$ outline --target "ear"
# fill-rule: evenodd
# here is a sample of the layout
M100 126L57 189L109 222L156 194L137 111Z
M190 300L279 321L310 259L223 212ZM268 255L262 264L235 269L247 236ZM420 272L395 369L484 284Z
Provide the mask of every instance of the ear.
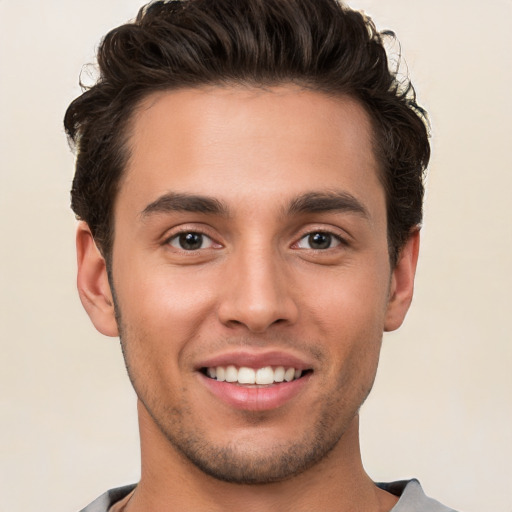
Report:
M118 336L118 332L113 299L108 279L105 260L97 247L87 223L80 221L77 229L76 238L77 260L78 265L77 284L79 295L82 303L91 320L98 331L107 336Z
M384 331L392 331L398 329L403 322L412 300L414 287L414 282L419 250L419 243L420 237L418 228L413 231L401 251L396 265L392 272L391 279L388 305L385 320Z

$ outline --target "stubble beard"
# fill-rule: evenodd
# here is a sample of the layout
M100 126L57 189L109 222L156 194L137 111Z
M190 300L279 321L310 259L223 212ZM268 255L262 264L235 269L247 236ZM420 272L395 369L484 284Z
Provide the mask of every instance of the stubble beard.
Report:
M153 394L137 377L130 362L129 336L126 327L123 323L112 281L111 286L122 351L128 375L138 397L155 424L175 450L202 472L218 480L243 485L259 485L285 481L308 470L326 458L335 447L357 415L373 386L373 379L361 393L361 399L356 404L346 403L343 398L337 400L334 393L326 393L315 425L301 436L287 443L277 443L263 453L257 447L230 443L220 446L216 446L208 441L208 434L197 427L191 428L194 418L185 419L190 407L185 403L172 407L166 406L160 397ZM264 421L265 414L248 412L248 417L252 416L253 422ZM337 384L343 389L344 385L342 376Z
M188 407L174 408L166 411L156 406L157 412L141 400L144 406L168 442L188 461L204 473L218 480L243 485L259 485L284 481L306 471L327 457L340 440L357 413L356 410L343 424L329 412L329 403L325 404L322 416L313 429L304 433L300 438L296 438L285 443L281 442L262 449L249 441L228 442L223 445L217 445L209 441L208 433L198 428L192 429L188 427L194 420L185 418ZM265 414L252 415L248 413L249 422L256 424L259 420L264 424Z
M222 445L211 442L206 421L201 423L207 427L202 428L195 424L190 405L184 400L173 408L167 405L147 387L131 368L130 359L125 340L121 337L121 344L129 377L139 399L154 423L176 452L202 472L218 480L243 485L260 485L285 481L306 471L328 457L330 453L336 446L357 415L360 407L370 392L371 384L357 406L343 403L326 394L320 411L316 411L317 419L311 428L288 442L277 442L263 449L249 440L236 442L228 441ZM247 423L257 430L259 423L264 425L267 417L264 413L256 413L246 412Z

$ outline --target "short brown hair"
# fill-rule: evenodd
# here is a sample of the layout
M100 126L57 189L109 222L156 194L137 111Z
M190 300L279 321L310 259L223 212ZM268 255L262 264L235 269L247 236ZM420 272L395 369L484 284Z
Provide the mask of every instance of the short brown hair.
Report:
M386 192L389 250L392 263L396 262L400 250L414 228L422 221L423 177L430 155L426 113L416 102L415 93L410 81L397 79L397 70L390 69L383 41L394 36L391 32L379 33L370 19L334 0L173 0L152 2L141 9L136 19L113 30L106 35L98 50L99 80L70 104L65 115L65 130L77 150L76 167L71 194L71 205L77 217L87 222L103 255L109 262L114 235L113 207L121 176L129 158L127 126L135 107L151 92L207 85L237 85L270 86L292 83L324 93L351 96L364 106L373 121L375 152L381 167L381 179Z

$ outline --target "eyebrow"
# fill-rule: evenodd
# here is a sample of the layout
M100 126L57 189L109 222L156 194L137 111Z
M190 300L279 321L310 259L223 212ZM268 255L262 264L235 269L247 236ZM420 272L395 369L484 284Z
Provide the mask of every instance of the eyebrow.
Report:
M292 200L288 208L288 215L303 213L341 212L355 213L369 220L370 216L368 210L361 202L352 195L346 192L340 191L334 192L312 192L301 195Z
M370 217L368 211L362 203L352 195L346 192L309 192L294 198L289 204L285 214L289 216L298 214L330 212L344 212L355 213L366 218ZM228 207L221 201L215 198L195 194L169 192L159 197L144 208L140 215L143 219L157 213L182 212L190 212L224 216L229 216Z
M214 198L198 195L170 192L161 196L144 208L140 215L144 218L156 213L183 212L190 212L219 215L224 216L228 216L228 209L224 203Z

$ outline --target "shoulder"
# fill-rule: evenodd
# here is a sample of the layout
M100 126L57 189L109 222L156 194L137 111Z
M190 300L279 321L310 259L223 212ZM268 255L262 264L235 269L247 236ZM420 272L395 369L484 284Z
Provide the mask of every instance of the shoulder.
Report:
M388 483L377 483L378 487L400 497L399 500L391 512L455 512L455 510L445 506L430 497L426 496L418 480L414 479L410 480L399 481Z
M79 512L108 512L109 508L113 506L117 502L125 497L135 488L136 484L129 485L112 489L106 492L100 496L95 500Z

